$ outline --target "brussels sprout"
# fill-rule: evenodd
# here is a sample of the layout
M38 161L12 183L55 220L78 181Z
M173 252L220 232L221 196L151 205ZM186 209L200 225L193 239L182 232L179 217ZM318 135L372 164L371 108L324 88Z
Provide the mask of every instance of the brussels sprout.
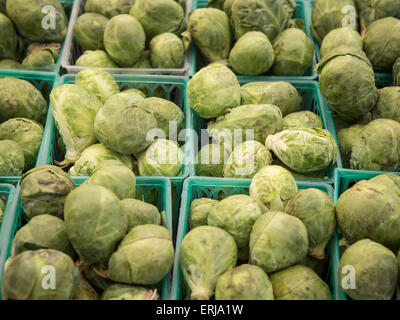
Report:
M142 26L137 19L127 14L123 14L114 17L108 22L105 29L103 42L107 52L113 60L123 67L128 67L134 64L139 58L145 47L146 36Z
M378 119L372 121L361 129L359 134L359 138L354 141L352 148L350 163L350 168L360 170L391 171L397 171L400 167L400 123L396 121L388 119Z
M94 265L92 265L82 271L84 276L88 281L96 290L99 293L103 292L103 291L111 285L115 283L110 280L105 278L101 276L96 272L98 264Z
M172 177L181 175L183 166L184 154L179 145L175 141L163 139L158 139L150 145L150 147L145 151L138 155L138 162L139 172L141 176L154 176L159 175Z
M263 214L256 200L246 195L240 194L238 195L233 195L226 198L214 205L208 215L207 221L208 225L218 227L226 231L235 239L238 249L238 259L248 259L248 251L250 234L255 221Z
M284 164L280 159L275 157L273 160L272 164L275 165L282 167L291 173L295 179L324 179L326 176L327 171L326 169L318 171L307 173L299 173L293 170Z
M134 93L139 95L146 99L147 98L145 93L138 89L132 88L128 88L130 89L126 89L122 91L121 90L121 94L128 94L133 96Z
M40 91L33 86L30 82L20 79L8 77L0 78L0 123L8 120L12 118L22 117L37 121L41 123L44 123L47 111L47 104Z
M235 147L228 160L224 166L224 178L251 178L263 167L270 165L272 162L272 157L270 151L262 144L256 141L249 140Z
M342 163L344 168L350 168L350 162L352 150L353 145L360 135L361 131L364 126L359 124L356 124L351 126L347 128L344 128L339 131L338 132L337 136L340 152Z
M329 32L323 40L321 46L320 51L322 59L325 56L334 49L335 49L341 46L348 46L353 47L359 50L363 50L363 41L360 34L355 30L347 28L338 28Z
M334 110L343 120L350 122L357 121L374 108L378 97L375 85L375 79L374 72L371 65L364 52L354 48L342 46L333 50L322 59L316 68L320 74L320 89L330 108Z
M238 39L238 40L232 49L229 56L229 62L236 73L244 75L259 75L267 72L273 64L275 55L271 44L267 36L261 32L255 31L251 32L248 32Z
M106 26L109 21L110 20L100 14L94 13L86 13L80 16L79 16L74 25L73 30L73 34L74 38L83 50L103 50L104 48L103 39Z
M171 33L164 33L154 37L150 43L151 63L154 68L162 68L167 69L178 68L182 68L184 62L185 52L182 40L178 38L175 34Z
M229 156L228 151L224 147L219 144L207 144L202 147L199 151L197 156L196 175L201 176L222 177L223 175L224 165Z
M19 62L9 59L0 59L0 69L23 69L23 67Z
M302 173L308 173L322 170L336 163L338 151L335 139L328 130L313 128L300 128L298 129L288 129L267 137L266 144L267 148L273 151L274 153L282 162L295 171Z
M47 214L43 214L38 216L33 217L26 225L19 229L14 238L12 243L11 256L14 257L22 252L27 250L46 249L54 249L63 252L68 255L73 259L75 257L75 253L71 244L68 238L66 228L63 220L54 216Z
M220 10L212 8L200 8L202 9L197 9L189 14L188 29L194 42L201 53L209 62L213 62L227 59L231 48L231 33L228 16Z
M243 1L234 1L231 8L231 15L230 15L233 32L236 40L238 40L241 36L250 31L260 31L267 35L270 40L273 41L277 35L283 31L287 26L290 19L289 13L283 5L283 1L269 0L247 0Z
M243 264L229 271L228 271L218 278L216 287L215 296L215 300L274 300L274 297L272 285L268 277L260 267L247 264Z
M218 202L217 200L206 198L201 198L199 199L194 199L190 207L190 212L189 223L190 229L192 229L200 226L204 226L208 225L208 217L211 210Z
M289 129L310 128L317 128L321 129L323 128L322 121L320 117L314 113L310 111L297 111L299 112L294 112L289 114L283 118L283 130Z
M10 59L16 58L18 46L18 36L16 32L13 24L11 20L4 14L0 13L0 28L2 31L0 37L0 58L12 58Z
M159 210L155 206L140 200L132 199L125 199L121 201L121 203L124 212L128 219L128 228L129 230L139 225L144 225L148 224L161 225L161 216Z
M395 120L399 122L400 120L400 87L386 87L378 90L378 101L375 107L372 112L373 119L385 118L383 119L390 119Z
M83 185L73 190L66 198L65 203L64 216L68 237L82 261L89 263L106 263L125 234L128 226L120 201L113 192L101 186L93 185Z
M396 290L398 271L398 265L395 255L388 249L378 243L367 239L363 239L350 246L344 253L341 259L339 267L339 278L342 288L352 299L359 300L390 300L393 296ZM353 276L352 280L349 276Z
M219 228L210 226L199 226L186 234L182 242L180 250L180 263L184 279L191 292L190 297L193 300L209 300L214 294L216 287L217 280L221 275L235 267L237 259L237 247L235 241L231 235L225 231Z
M301 220L294 216L278 211L269 211L258 218L254 225L250 235L250 256L249 263L259 266L267 273L275 272L284 269L301 261L307 254L309 242L308 241L307 229Z
M173 265L174 255L174 250L172 241L168 230L164 227L150 224L137 226L130 231L123 239L120 244L117 251L112 254L109 263L109 267L110 277L113 281L131 284L153 285L161 281L167 274Z
M230 19L231 14L232 6L235 0L225 0L223 6L223 10L227 15Z
M353 24L347 27L353 29L358 30L358 17L355 5L354 0L315 0L313 4L312 11L312 20L311 31L314 38L319 44L331 30L339 28L343 26L343 22L346 21L348 24L349 14L353 14L349 22Z
M87 50L77 59L75 65L78 66L94 67L101 68L118 68L117 64L113 62L106 52L101 50L94 50L96 51Z
M150 69L154 67L152 66L151 61L151 55L150 50L144 50L141 54L136 62L130 68L146 69Z
M203 68L191 78L188 84L188 96L190 105L202 118L211 119L228 113L230 109L234 108L240 105L240 86L236 77L232 71L222 64L218 63L215 63Z
M322 278L326 273L328 263L328 259L322 259L322 260L314 258L308 255L306 257L299 262L299 264L307 267L311 269L316 273L318 274L318 276Z
M301 76L305 74L308 69L312 67L314 52L314 47L312 42L302 30L295 28L291 28L282 32L274 41L273 46L275 57L271 70L272 74L280 76Z
M185 116L181 109L174 103L165 99L154 97L150 98L147 98L146 101L149 107L157 121L159 129L163 130L167 138L176 139L181 131L185 126Z
M85 12L97 13L106 17L109 18L122 14L127 14L131 8L135 0L87 0L85 7Z
M74 84L64 84L53 89L50 95L53 115L60 134L66 147L65 163L73 163L78 160L82 152L97 141L93 123L96 115L102 106L100 100L94 95L82 87Z
M292 198L288 202L285 207L285 212L298 218L303 222L307 229L309 244L309 255L319 259L324 259L325 255L325 248L330 238L333 234L335 227L335 206L332 199L324 192L315 188L308 188L310 189L301 190Z
M394 65L393 66L393 81L395 86L400 86L400 56L396 61ZM1 65L1 61L0 63Z
M61 49L61 44L59 43L54 42L52 43L32 43L27 47L26 51L28 55L33 53L37 51L47 50L53 54L54 59L57 59L59 56Z
M22 62L22 65L27 68L38 68L50 66L56 63L57 57L53 56L53 51L45 49L46 50L39 50L35 51L27 56Z
M332 300L332 295L328 285L311 269L302 265L297 265L285 269L270 276L270 278L273 288L274 295L276 300Z
M296 88L288 82L251 82L241 86L241 104L245 105L248 104L271 104L279 107L283 116L287 115L287 114L301 110L302 99Z
M81 275L81 279L72 299L73 300L99 300L99 296L97 292L96 291L86 279Z
M373 22L379 19L381 19L389 16L400 17L400 3L396 0L381 0L377 1L371 0L355 0L360 17L360 23L363 31L367 27Z
M135 2L129 13L133 17L137 18L143 27L148 41L157 35L168 32L178 34L184 30L186 26L184 11L182 7L178 3L173 0L135 0Z
M157 300L158 296L156 290L151 290L144 287L136 286L121 284L113 284L108 287L103 293L101 299L104 300Z
M376 71L391 72L393 64L400 55L400 46L398 45L400 41L400 20L392 17L387 17L373 22L368 28L364 38L364 49L373 66Z
M0 140L0 176L20 176L23 172L25 166L24 153L23 149L15 142L11 140Z
M133 99L131 93L126 96L121 93L110 98L100 110L97 114L94 123L94 127L96 136L101 143L112 150L125 155L136 154L144 150L151 144L151 140L148 141L147 136L148 132L157 128L157 122L144 100L139 94L134 94L143 100Z
M51 249L44 249L35 251L26 251L8 260L5 266L4 275L2 283L2 299L9 300L71 300L78 285L80 280L80 274L73 261L69 256L59 251ZM48 284L49 271L49 267L52 267L55 282L54 285L55 289L49 290L48 286L43 284Z
M66 36L68 24L68 19L63 7L58 0L34 0L30 1L20 0L7 0L6 7L7 14L14 23L20 35L30 41L37 42L62 42Z

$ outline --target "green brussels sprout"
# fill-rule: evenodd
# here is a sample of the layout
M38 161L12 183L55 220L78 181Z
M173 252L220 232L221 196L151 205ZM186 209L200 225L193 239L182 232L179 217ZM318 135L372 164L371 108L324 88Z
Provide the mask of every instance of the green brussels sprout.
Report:
M245 105L232 109L227 115L217 118L216 121L210 121L207 128L208 134L217 141L224 142L226 148L234 148L243 141L249 140L253 140L264 143L267 136L276 132L279 132L282 128L282 115L280 109L274 105L264 104L260 104L258 105Z
M130 284L134 284L151 285L156 284L164 278L170 270L173 265L174 255L174 250L172 240L168 230L164 227L155 225L147 224L149 225L140 225L135 227L124 237L119 246L117 251L112 254L108 264L110 276L111 280L118 282Z
M291 266L301 261L307 254L309 242L308 241L307 229L301 220L294 216L278 211L269 211L256 220L250 235L250 256L249 263L259 266L267 273L275 272Z
M185 29L186 25L183 7L173 0L136 0L129 13L133 17L137 18L143 27L147 39L150 40L157 35L168 32L172 33L179 34Z
M112 60L105 51L100 50L90 51L92 50L87 50L76 60L75 65L78 66L92 67L103 68L118 68L118 65L112 61Z
M56 59L58 58L53 55L53 51L45 49L46 50L39 50L35 51L27 56L22 62L22 65L27 68L38 68L50 66L56 63Z
M199 226L186 234L181 244L180 253L180 263L184 279L191 292L190 299L195 300L209 300L214 294L218 278L226 272L234 268L237 260L237 247L235 241L231 235L225 231L219 228L210 226Z
M151 290L147 288L138 286L127 285L123 284L113 284L106 288L101 297L102 300L157 300L158 296L156 290Z
M229 156L228 152L222 145L218 144L207 144L202 147L199 151L197 156L196 175L199 176L223 177L223 173L225 161L227 160Z
M256 220L263 214L256 200L246 195L239 194L230 196L222 200L213 206L209 212L207 222L209 226L218 227L226 231L235 239L238 249L238 259L248 259L248 251L250 235L253 226Z
M391 72L393 65L398 57L400 56L400 47L398 44L400 41L400 20L393 17L387 17L373 22L367 29L364 39L364 49L373 66L376 71Z
M203 118L208 119L217 117L228 113L230 109L234 108L240 105L240 85L234 73L224 65L219 63L214 63L203 68L190 79L188 85L188 95L190 106Z
M344 253L341 259L338 272L341 286L345 293L353 299L358 300L390 300L393 296L396 290L398 273L398 265L396 257L391 251L380 244L368 239L363 239L350 246ZM348 279L350 275L355 279Z
M12 59L16 58L19 40L13 24L11 20L4 14L0 13L0 28L2 31L0 38L0 58L8 58Z
M326 169L318 171L307 173L299 173L293 170L284 164L280 159L275 157L273 160L272 164L275 165L282 167L291 173L296 180L299 179L324 179L326 176Z
M74 25L73 30L73 34L74 38L83 50L103 50L104 48L103 39L106 26L109 21L106 17L100 14L94 13L86 13L80 16L79 16Z
M355 0L360 17L360 22L362 30L363 31L373 22L379 19L381 19L389 16L400 17L400 3L396 0L381 0L377 1L371 0Z
M11 140L0 140L0 176L20 176L23 172L25 165L24 152L22 148L15 142Z
M82 152L97 141L93 123L96 115L102 106L101 102L96 96L80 86L73 84L64 84L53 89L50 95L53 115L59 132L62 138L66 148L65 161L66 164L73 163L79 159Z
M144 98L146 99L147 98L145 93L138 89L132 88L127 89L120 92L123 94L128 94L132 95L133 98L133 93L138 94Z
M309 242L309 255L316 258L321 259L325 259L325 247L333 234L335 229L335 206L332 199L324 192L315 188L308 188L310 189L301 190L292 198L288 202L285 207L285 212L299 218L304 224L307 230Z
M218 204L218 200L211 199L207 198L201 198L197 199L194 199L191 204L190 208L190 212L189 223L190 229L193 229L200 226L204 226L208 225L208 218L209 214L214 206Z
M147 101L149 107L157 121L158 125L158 128L162 130L165 134L166 138L176 139L181 131L185 126L185 116L181 109L174 103L168 100L160 98L154 97L146 98L146 103Z
M135 199L125 199L121 201L121 203L124 212L128 219L128 228L129 230L139 225L144 225L148 224L161 225L161 216L159 210L154 205Z
M96 116L94 123L94 128L96 136L101 143L112 150L125 155L136 154L146 149L152 142L147 140L147 135L149 131L157 128L157 120L153 115L143 97L138 94L134 95L142 99L132 98L132 93L127 95L121 94L112 96L99 111Z
M299 128L297 129L288 129L267 137L266 142L266 147L274 152L275 155L285 164L296 172L305 173L313 172L323 170L336 163L338 151L335 139L328 130L313 128Z
M262 168L253 178L250 187L250 196L258 201L259 206L263 211L274 210L283 210L285 203L293 197L298 191L297 185L293 176L289 171L279 166L272 165Z
M126 14L122 14L114 17L107 23L104 34L104 38L103 40L105 49L111 58L122 67L128 67L134 64L138 60L145 47L146 36L142 26L136 18Z
M31 84L30 82L20 79L8 77L0 78L0 123L8 120L12 118L22 117L37 121L37 122L44 123L47 111L47 103L43 97L42 93Z
M0 69L23 69L23 67L19 62L9 59L0 59Z
M400 122L400 87L387 87L378 90L378 101L375 107L372 112L373 119L385 118L383 119L391 119Z
M350 161L352 152L352 148L355 142L358 138L364 126L359 124L355 124L347 128L340 129L337 134L338 143L342 162L343 168L350 168Z
M301 110L302 99L296 88L291 84L287 82L249 82L241 87L241 105L252 104L271 104L279 107L283 116Z
M74 250L68 238L66 228L63 220L54 216L47 214L43 214L38 216L33 217L26 225L19 229L14 238L12 243L11 256L14 257L22 252L27 250L48 249L52 249L60 251L68 255L73 259L75 256Z
M271 282L262 269L256 266L247 264L243 264L229 271L228 271L218 278L216 287L215 296L215 300L274 300L273 288Z
M321 58L325 57L328 53L337 48L341 46L348 46L353 47L359 50L363 50L363 41L361 35L355 30L347 28L338 28L329 32L325 37L322 42L320 50Z
M322 260L314 258L308 255L303 259L303 260L299 262L299 264L307 267L313 270L318 276L322 278L326 273L328 263L328 259L322 259Z
M310 111L297 111L299 112L294 112L287 115L283 118L283 125L282 129L284 130L288 129L311 128L317 128L322 129L323 127L322 121L320 117L316 114Z
M289 13L283 4L283 1L269 0L248 0L244 1L234 1L231 7L231 16L230 14L231 23L235 39L238 40L241 36L250 31L260 31L267 35L270 40L273 41L277 35L283 31L288 25L290 18Z
M73 300L99 300L99 295L89 282L81 275L81 279L72 299Z
M144 50L141 54L136 62L129 68L145 69L149 69L153 68L152 64L151 63L151 55L150 50Z
M136 0L87 0L85 6L85 12L97 13L106 17L109 18L122 14L127 14L133 5Z
M251 141L246 141L239 145L235 147L228 160L224 166L224 178L251 178L262 168L271 164L272 162L272 157L270 152L264 145L259 142L250 140Z
M358 30L358 17L354 0L315 0L313 4L312 11L312 20L311 31L314 38L319 43L321 43L327 34L332 30L342 27L344 21L348 22L349 14L354 14L354 18L350 19L350 23L354 24L347 27L353 29ZM349 9L353 8L354 10Z
M9 300L71 300L78 286L80 279L80 274L73 261L69 256L59 251L51 249L43 249L35 251L26 251L8 260L5 266L4 275L2 283L2 299ZM49 282L49 276L53 276L54 280ZM52 285L54 288L50 289Z
M378 119L372 121L361 129L359 134L359 138L354 141L352 148L350 163L350 168L360 170L391 171L397 171L400 167L400 147L400 123L396 121L388 119Z
M320 75L320 87L322 95L325 97L330 108L334 110L342 119L351 123L360 119L373 109L376 103L378 97L377 90L375 86L375 76L370 62L363 51L351 47L341 46L328 53L320 62L316 67Z
M239 74L246 75L259 75L267 72L273 64L275 55L273 48L267 36L261 32L257 31L251 31L253 32L248 32L238 39L231 51L229 57L229 61L234 71Z
M69 239L82 261L89 263L106 263L127 231L127 218L124 214L120 201L114 193L104 187L96 185L82 185L69 193L65 200L64 213L65 223Z
M214 62L227 59L231 48L231 33L228 16L220 10L212 8L199 8L189 14L188 29L194 42L201 53L209 62Z
M273 46L275 57L271 70L272 74L280 76L302 76L312 67L314 52L314 46L312 42L302 30L295 28L289 28L278 35L274 41Z
M274 295L276 300L332 300L332 295L328 285L311 269L302 265L297 265L285 269L270 276L270 278L273 288Z
M159 175L172 177L181 175L183 166L184 154L179 145L179 144L172 140L158 139L151 144L147 150L139 154L137 159L138 163L139 172L141 176L154 176Z
M68 19L61 3L57 0L34 0L30 1L20 0L7 0L6 7L7 14L14 23L19 34L28 40L34 42L63 42L67 32L68 23Z
M84 276L88 281L96 290L96 292L100 293L113 284L115 283L110 280L105 278L101 276L96 272L97 268L95 268L99 265L95 264L97 265L92 265L88 267L83 270L83 274Z
M185 52L182 40L172 33L164 33L153 37L150 43L151 65L155 68L171 69L176 68L182 68L184 63Z

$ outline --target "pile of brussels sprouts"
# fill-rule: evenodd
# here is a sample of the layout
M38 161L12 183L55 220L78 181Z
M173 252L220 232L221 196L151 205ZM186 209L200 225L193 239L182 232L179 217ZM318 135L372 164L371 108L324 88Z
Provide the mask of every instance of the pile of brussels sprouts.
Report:
M225 60L238 75L259 75L266 74L280 76L302 76L312 67L314 54L314 46L311 40L303 31L304 23L301 19L292 19L296 6L295 0L210 0L206 8L197 9L189 14L188 31L204 59L205 64Z
M47 0L45 3L41 0L32 0L28 1L22 0L2 0L0 6L0 69L36 69L49 67L55 63L59 55L62 43L67 33L68 19L63 7L58 0ZM44 6L48 6L48 13L45 9Z
M107 161L95 170L92 176L77 188L70 176L57 166L40 166L27 172L21 179L21 197L22 207L29 220L16 234L12 242L11 257L6 262L2 284L2 298L14 300L99 300L152 300L158 298L157 289L173 265L174 251L172 240L166 225L165 213L160 213L155 205L139 200L143 196L136 189L136 178L129 168L115 161Z
M86 0L84 12L77 20L73 29L73 36L84 53L74 62L78 66L83 66L109 68L155 68L170 69L183 68L185 52L190 42L190 40L185 32L186 26L184 7L184 1L166 0L118 0L114 1L96 0Z
M290 172L280 166L264 166L253 178L250 187L249 195L240 194L224 197L221 201L205 198L196 199L191 203L189 223L190 230L182 241L180 249L180 263L185 284L187 299L207 300L213 297L217 300L331 300L332 296L329 287L322 279L326 262L325 249L335 229L335 205L327 193L315 188L298 190L294 177Z
M287 82L253 82L240 86L236 76L230 69L220 63L213 63L202 69L189 81L188 88L189 104L201 117L208 120L216 118L208 122L207 131L213 142L202 147L198 153L197 158L196 175L201 176L236 178L251 178L263 167L274 163L287 167L297 178L324 178L328 168L336 163L337 153L337 146L334 138L330 132L322 128L322 120L314 113L310 111L302 111L302 99L296 88ZM254 133L249 138L248 131Z

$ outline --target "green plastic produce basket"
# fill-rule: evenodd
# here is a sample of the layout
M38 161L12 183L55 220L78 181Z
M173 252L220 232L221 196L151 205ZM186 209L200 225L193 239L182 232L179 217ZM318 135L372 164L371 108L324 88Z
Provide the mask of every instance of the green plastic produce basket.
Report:
M17 206L18 198L18 194L14 185L4 183L0 183L0 196L5 202L5 207L3 213L2 221L0 225L0 255L2 254L4 245L3 239L7 239L9 235L10 231L10 222L14 216Z
M268 75L250 76L246 76L238 75L238 79L245 79L249 81L261 80L268 81L293 80L312 80L316 79L318 75L314 72L314 68L317 62L317 58L314 52L313 59L313 63L312 65L303 76L280 76ZM309 27L311 23L311 15L307 15L306 1L302 0L295 0L297 6L294 14L294 18L299 18L303 20L305 24L304 31L309 38L312 39ZM201 56L199 51L192 42L190 49L190 55L189 60L190 64L189 75L192 76L202 67L204 66L203 58ZM200 8L204 8L207 6L208 0L192 0L192 10Z
M185 181L183 194L175 254L175 259L172 282L171 295L171 300L179 300L184 299L184 282L179 260L180 249L183 238L189 231L188 225L190 208L191 202L195 199L204 197L218 199L222 196L228 196L236 194L249 194L249 187L252 180L236 179L204 178L191 177ZM340 300L344 298L339 286L337 274L339 259L339 249L337 232L335 232L330 241L327 248L328 254L329 265L326 276L327 282L330 286L334 300ZM298 182L298 189L317 188L327 193L333 199L334 195L334 191L331 186L323 183Z
M319 90L317 82L313 81L295 80L289 80L288 82L292 84L298 91L302 98L302 110L306 110L314 112L322 119L323 127L328 130L334 137L336 142L337 141L333 122L329 108L321 102L323 98ZM207 121L199 116L193 109L189 108L190 119L194 129L197 133L198 140L194 140L194 146L195 152L192 154L196 157L192 160L193 165L193 171L192 175L196 176L196 166L197 152L203 145L208 143L208 141L201 141L204 134L202 130L207 128ZM334 174L335 166L328 167L325 179L298 179L298 181L311 181L325 183L334 183L335 176ZM239 79L240 86L253 81L249 80ZM256 78L258 79L255 81L262 81L264 80ZM338 157L337 162L340 163L340 158ZM209 136L205 133L206 137Z
M157 206L160 212L164 210L169 231L172 235L172 212L171 189L171 185L167 178L160 177L137 177L136 188L144 195L144 200L151 202ZM2 249L0 259L0 289L4 271L4 266L11 253L12 242L16 233L21 227L27 223L28 219L21 206L21 198L16 195L16 200L9 213L8 213L4 222L4 233L2 225L1 240ZM165 300L169 298L171 282L171 272L163 279L160 295L162 300ZM77 187L81 185L88 177L74 177L72 178ZM19 196L20 187L18 186L15 194ZM2 185L0 185L0 194L3 193ZM153 202L154 196L156 194L156 203ZM0 293L0 300L1 298L1 291ZM7 187L12 188L12 186Z
M28 81L36 87L42 94L45 99L49 104L49 94L52 89L58 84L59 78L56 74L43 73L39 73L35 74L30 72L21 71L17 74L8 70L2 70L0 73L0 77L10 77L22 79ZM37 164L42 162L43 154L47 154L47 138L44 131L36 163ZM19 177L14 176L0 176L0 183L10 183L15 185L19 182ZM51 118L51 112L47 112L46 125Z

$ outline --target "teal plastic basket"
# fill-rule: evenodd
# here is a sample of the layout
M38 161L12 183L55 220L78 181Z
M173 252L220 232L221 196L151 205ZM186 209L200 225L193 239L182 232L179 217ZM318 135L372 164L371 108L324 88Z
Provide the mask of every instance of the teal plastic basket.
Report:
M3 70L5 71L0 71L0 77L10 77L22 79L27 81L34 85L43 95L43 96L49 104L49 94L52 89L56 86L59 80L58 76L54 74L44 73L33 74L33 73L22 71L18 75L14 73L7 70ZM38 155L36 164L40 163L43 156L43 154L47 153L47 149L46 136L44 131L41 144ZM15 176L0 176L0 183L10 183L15 185L19 182L19 177ZM49 121L50 117L50 112L47 112L46 125Z
M8 235L9 235L10 223L16 211L18 199L18 195L15 186L10 184L0 183L0 195L5 201L5 208L4 208L2 221L0 225L0 257L2 253L4 245L3 239L7 239Z
M168 179L160 177L138 177L136 185L137 189L144 195L144 200L153 199L154 195L154 191L157 195L157 200L155 204L158 208L160 212L164 211L166 218L168 230L172 235L172 210L171 189L171 185ZM14 205L10 207L10 213L6 215L6 220L4 223L4 231L2 225L1 238L1 244L2 248L0 258L0 289L3 277L5 264L11 253L12 242L16 233L21 227L27 223L28 219L21 206L21 199L19 196L19 185L15 193L16 197L16 200ZM171 272L162 280L161 297L162 300L166 300L169 298L171 285L171 278L172 274ZM88 177L74 177L72 178L77 187L81 185ZM3 193L2 185L0 185L0 194ZM0 293L0 300L1 298L1 291ZM10 189L12 186L8 186Z
M22 74L40 75L44 75L49 73L58 74L60 73L61 61L65 45L65 38L61 47L59 55L55 64L53 65L40 68L30 69L0 69L0 72L8 72L10 75L13 74L18 77ZM69 22L70 18L74 1L75 0L58 0L63 6L66 12Z
M177 239L171 291L171 300L178 300L184 299L184 282L179 259L181 243L184 237L189 231L188 223L189 219L190 209L191 202L195 199L204 197L218 199L222 193L226 196L237 194L249 194L250 180L234 179L204 178L191 177L186 180L184 186ZM334 300L340 300L344 298L343 294L340 289L337 274L339 263L339 249L337 232L331 239L327 247L329 263L327 273L326 281L330 286ZM306 182L299 182L298 189L317 188L325 192L333 199L334 195L334 190L330 185L326 184Z
M312 80L316 79L318 75L314 72L314 68L317 62L317 58L314 52L313 59L313 63L312 65L303 76L279 76L269 75L251 76L247 76L237 75L238 79L243 79L249 81L261 80L266 81L295 80ZM295 0L297 6L294 14L294 18L299 18L303 20L305 24L304 31L309 38L312 39L310 34L311 14L307 15L306 1L302 0ZM189 59L190 63L189 75L192 76L200 69L205 66L203 60L199 51L192 42L190 49L190 55ZM192 5L192 10L200 8L204 8L207 6L208 0L193 0Z
M336 142L337 140L333 122L329 108L321 102L323 98L319 90L317 82L313 81L295 80L289 80L288 82L292 84L298 91L302 98L302 110L306 110L314 112L322 119L323 127L329 131L334 137ZM202 136L201 131L207 128L207 121L199 116L193 109L189 108L190 119L194 130L197 134L198 140L194 142L194 148L195 152L192 154L196 157L192 160L193 165L193 171L192 175L196 176L196 164L195 166L198 151L205 142L201 140ZM327 168L326 179L298 179L298 181L310 181L324 183L334 183L335 176L334 172L336 165ZM239 79L240 86L250 82L254 82L249 80ZM340 158L338 157L337 162L340 163ZM264 80L258 79L256 81L262 81ZM207 139L206 143L208 143Z

